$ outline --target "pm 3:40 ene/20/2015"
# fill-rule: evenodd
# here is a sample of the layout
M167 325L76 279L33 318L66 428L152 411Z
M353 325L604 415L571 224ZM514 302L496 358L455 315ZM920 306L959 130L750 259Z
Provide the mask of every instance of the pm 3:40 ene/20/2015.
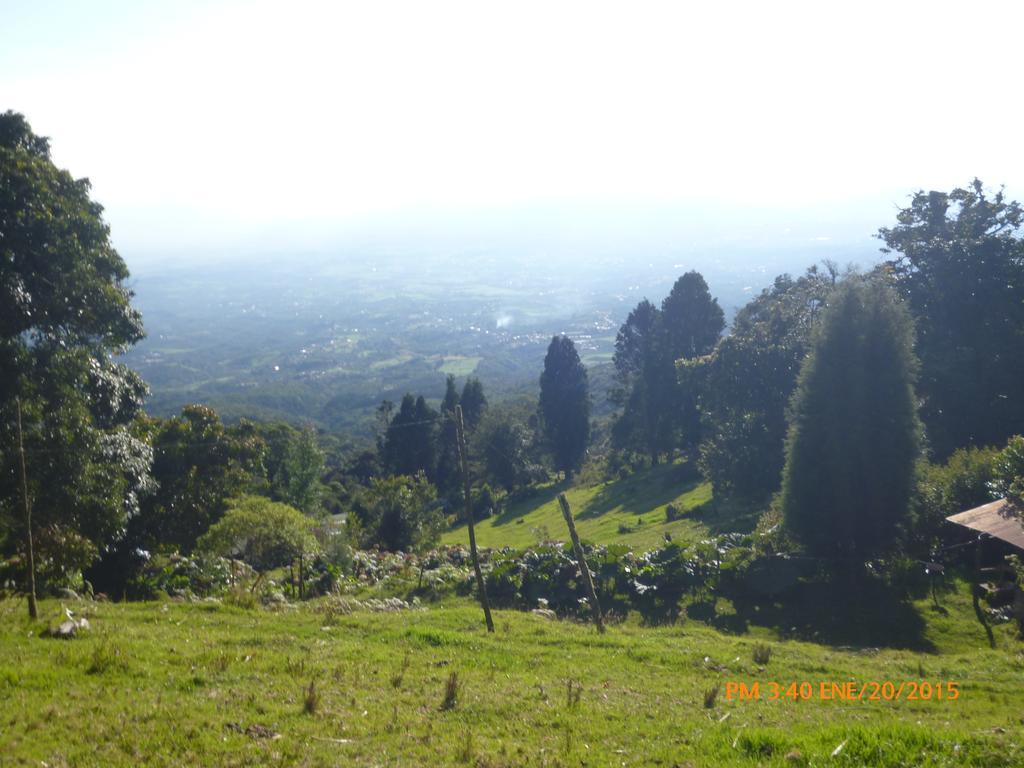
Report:
M726 700L751 701L761 700L774 701L780 700L863 701L956 701L961 695L960 684L952 681L902 681L794 681L790 683L726 681L724 692Z

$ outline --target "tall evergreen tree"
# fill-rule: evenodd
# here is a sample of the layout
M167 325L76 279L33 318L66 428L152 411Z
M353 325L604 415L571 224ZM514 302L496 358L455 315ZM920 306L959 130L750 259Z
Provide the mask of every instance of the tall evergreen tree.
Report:
M590 435L590 404L587 372L580 359L574 343L567 336L554 336L548 348L540 381L539 413L543 431L553 458L556 470L564 472L567 478L580 466L585 455Z
M634 309L618 332L613 360L618 385L612 393L612 401L623 409L616 419L612 431L613 442L617 448L632 447L648 454L653 463L657 463L659 455L672 449L677 398L675 369L668 346L660 311L649 301L644 299Z
M679 278L663 302L661 315L664 328L666 351L671 365L677 361L693 359L708 354L719 340L725 325L723 311L711 294L703 275L691 270ZM673 415L672 421L681 441L681 446L689 455L695 455L702 436L700 413L698 407L698 390L685 379L675 379L673 388L666 388L665 393L673 398L671 404ZM676 376L674 366L671 375Z
M811 350L802 365L792 405L783 482L782 508L786 527L813 553L854 561L867 559L885 549L908 516L921 435L914 389L916 370L912 321L906 308L881 278L868 279L849 277L832 294Z
M441 407L436 477L436 485L442 493L447 494L458 491L461 486L456 424L454 418L455 410L460 401L454 375L448 374L446 381L446 390Z
M403 398L397 412L388 425L384 435L383 448L383 463L391 474L412 476L420 472L425 473L428 479L433 479L436 468L436 434L438 418L437 412L427 404L422 396L417 397L407 393Z
M668 342L668 352L673 360L695 357L709 353L718 340L725 326L723 311L711 294L707 284L700 272L690 271L679 278L662 304L662 315Z
M477 378L468 378L464 385L460 400L462 407L466 429L472 431L476 428L487 406L487 402L482 383Z

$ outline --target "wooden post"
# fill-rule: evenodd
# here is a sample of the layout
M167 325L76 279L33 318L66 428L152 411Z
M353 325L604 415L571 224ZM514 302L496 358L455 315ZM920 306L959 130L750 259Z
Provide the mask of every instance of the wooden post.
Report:
M471 555L479 594L485 617L486 626L489 633L495 632L486 591L485 583L482 576L477 550L471 500L467 453L462 409L460 405L455 406L455 417L460 468L463 480L464 502L465 513L467 520Z
M588 565L585 559L583 549L576 531L569 504L564 493L559 493L558 500L567 524L574 549L591 605L595 623L599 632L603 633L605 628L601 611Z
M18 441L19 449L22 493L23 497L26 529L29 567L29 585L28 604L30 618L34 620L38 618L35 577L34 550L32 531L31 508L28 494L26 465L23 441L20 399L16 399Z

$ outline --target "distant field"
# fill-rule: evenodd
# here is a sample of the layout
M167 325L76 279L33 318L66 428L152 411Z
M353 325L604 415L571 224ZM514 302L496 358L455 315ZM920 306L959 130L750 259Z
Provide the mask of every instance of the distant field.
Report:
M660 466L632 475L627 479L590 486L575 486L565 490L581 538L592 543L603 544L622 543L642 549L661 546L668 532L674 540L687 541L705 536L716 521L708 520L709 510L697 508L711 500L710 484L685 478L685 467L677 464ZM562 484L541 487L533 497L511 503L501 514L478 523L476 529L477 542L484 547L522 547L534 544L539 540L568 540L568 532L557 501L557 493L564 489ZM444 533L442 543L465 543L467 539L466 526L461 526ZM687 515L667 523L665 509L671 503Z
M449 356L443 358L443 361L437 370L446 375L453 375L459 378L463 378L472 374L476 369L483 358L479 357Z
M999 648L990 651L971 611L967 588L961 583L944 616L919 603L927 650L854 649L780 640L773 630L754 626L746 636L726 635L692 620L671 627L649 628L629 620L599 637L590 626L507 611L495 612L497 633L486 635L477 606L464 602L390 614L331 615L311 605L274 612L209 604L72 604L91 618L89 635L69 642L42 638L24 616L24 603L0 602L0 764L7 766L493 766L875 766L972 766L994 768L1024 765L1022 646L1006 625L995 628ZM960 683L958 701L878 702L726 700L724 686L711 707L704 708L705 692L732 682L906 681L921 678ZM751 660L755 641L767 642L773 655L765 666ZM452 708L442 709L446 680L457 674L457 692ZM62 606L52 599L41 605L44 619L56 622ZM305 705L312 682L315 702Z

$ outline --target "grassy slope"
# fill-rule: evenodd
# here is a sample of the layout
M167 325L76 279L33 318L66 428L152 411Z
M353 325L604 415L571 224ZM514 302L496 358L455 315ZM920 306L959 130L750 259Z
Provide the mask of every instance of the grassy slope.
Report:
M623 623L598 636L587 626L505 611L496 613L497 634L486 636L478 610L467 602L397 614L324 615L308 607L277 613L207 604L91 605L93 630L75 641L43 640L23 616L24 603L0 605L0 765L94 766L433 765L697 766L861 766L1021 766L1024 648L1006 626L996 628L1000 648L988 650L963 585L944 616L917 606L927 619L926 640L938 649L932 654L902 650L858 651L777 639L763 627L742 638L723 634L696 622L658 629ZM718 701L713 710L703 708L703 691L725 681L916 680L922 668L927 678L959 681L964 689L960 701L876 703ZM455 708L440 711L444 683L453 671L462 683ZM770 641L774 656L762 671L750 659L757 639ZM314 679L320 700L314 714L304 713L304 688ZM571 678L583 684L581 701L570 707L565 683ZM279 739L257 738L243 732L256 724L281 735ZM59 604L46 600L41 613L52 621L59 615Z
M478 544L487 547L509 546L519 548L534 544L540 539L567 540L568 534L557 500L558 492L564 490L574 514L579 535L583 540L601 544L624 543L643 549L662 545L666 531L678 540L689 540L707 533L709 522L696 515L666 523L665 508L670 502L682 510L692 510L711 499L710 484L684 479L685 466L677 464L659 466L630 476L626 479L590 486L565 487L564 483L542 487L535 496L512 503L502 514L479 523L476 528ZM445 532L442 543L467 543L465 525ZM619 533L620 523L632 529L627 533Z

